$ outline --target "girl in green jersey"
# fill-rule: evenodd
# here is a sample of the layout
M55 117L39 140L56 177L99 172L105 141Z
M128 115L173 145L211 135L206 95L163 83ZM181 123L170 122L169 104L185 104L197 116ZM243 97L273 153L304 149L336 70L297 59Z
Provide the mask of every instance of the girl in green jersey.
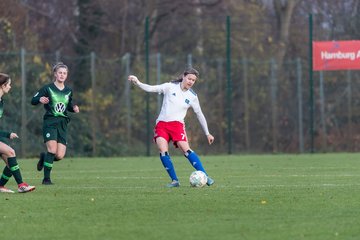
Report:
M76 105L73 105L72 100L72 89L65 85L68 74L68 67L60 61L53 68L54 78L54 82L46 85L39 90L32 99L31 103L32 105L43 104L46 111L43 120L43 137L47 149L47 153L41 153L37 167L38 171L44 170L44 176L42 184L47 185L53 184L50 177L50 173L52 169L54 160L55 161L61 160L65 156L67 143L66 139L67 131L67 124L71 121L68 115L68 111L78 113L80 108Z
M0 154L6 165L0 178L0 192L7 193L13 193L15 192L5 187L5 185L13 175L18 185L18 192L23 193L32 191L36 188L33 186L29 186L27 183L23 182L21 172L18 164L16 158L16 154L13 148L8 144L8 139L13 139L18 138L17 134L13 132L0 131ZM3 114L4 101L3 100L3 95L8 93L11 88L11 81L10 77L6 74L0 72L0 119Z

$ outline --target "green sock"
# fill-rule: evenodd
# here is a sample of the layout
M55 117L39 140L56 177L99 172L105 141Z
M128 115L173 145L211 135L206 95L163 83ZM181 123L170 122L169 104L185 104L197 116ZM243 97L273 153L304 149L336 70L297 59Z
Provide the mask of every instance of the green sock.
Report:
M50 174L52 169L55 156L55 154L47 152L47 153L44 160L44 178L46 179L50 179Z
M3 171L3 173L0 179L0 186L5 186L5 185L11 177L12 176L12 172L11 171L6 165Z
M17 183L18 184L24 183L23 182L19 166L17 162L16 157L9 157L8 160L8 164L11 171Z

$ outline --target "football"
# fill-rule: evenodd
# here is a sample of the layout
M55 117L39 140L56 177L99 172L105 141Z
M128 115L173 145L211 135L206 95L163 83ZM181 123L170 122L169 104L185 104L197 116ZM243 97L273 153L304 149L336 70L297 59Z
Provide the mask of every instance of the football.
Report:
M192 172L189 179L190 185L192 187L202 187L206 185L207 181L207 177L205 173L201 171L195 171L193 172Z

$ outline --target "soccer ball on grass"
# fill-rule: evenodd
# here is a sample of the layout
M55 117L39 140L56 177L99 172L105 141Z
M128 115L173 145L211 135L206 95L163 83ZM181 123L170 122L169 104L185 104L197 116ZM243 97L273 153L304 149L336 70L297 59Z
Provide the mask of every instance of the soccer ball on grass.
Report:
M195 171L193 172L192 172L189 179L190 185L192 187L202 187L206 185L207 181L207 177L205 173L201 171Z

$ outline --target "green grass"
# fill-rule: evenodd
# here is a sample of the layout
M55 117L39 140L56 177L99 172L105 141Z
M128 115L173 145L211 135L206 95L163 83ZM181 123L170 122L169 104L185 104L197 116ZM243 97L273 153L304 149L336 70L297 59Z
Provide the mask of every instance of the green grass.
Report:
M36 159L20 160L24 180L38 187L34 192L25 194L0 194L0 219L1 239L34 239L38 240L73 239L172 239L205 239L209 240L240 239L356 239L360 236L360 154L316 154L312 155L257 155L235 156L208 156L202 158L204 166L216 182L214 186L198 189L189 187L188 178L193 169L183 156L172 157L182 186L176 189L168 189L164 187L169 181L166 173L157 157L101 158L69 158L54 164L53 175L54 186L44 186L40 184L42 175L35 170ZM15 191L16 186L13 178L7 186Z

